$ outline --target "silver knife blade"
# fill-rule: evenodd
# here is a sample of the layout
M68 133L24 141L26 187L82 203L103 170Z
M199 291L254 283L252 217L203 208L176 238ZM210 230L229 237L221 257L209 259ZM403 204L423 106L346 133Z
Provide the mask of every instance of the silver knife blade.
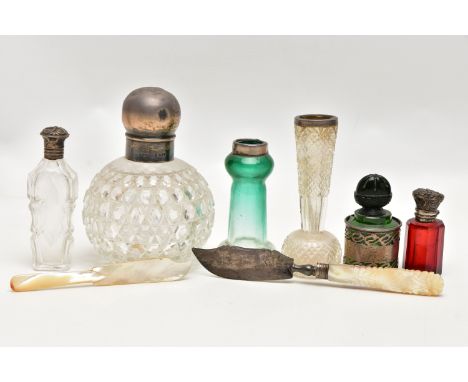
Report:
M208 249L192 248L193 252L202 265L209 271L218 276L231 279L256 281L277 280L288 279L292 278L292 272L293 260L277 251L265 249L251 249L233 246L223 246L218 248Z

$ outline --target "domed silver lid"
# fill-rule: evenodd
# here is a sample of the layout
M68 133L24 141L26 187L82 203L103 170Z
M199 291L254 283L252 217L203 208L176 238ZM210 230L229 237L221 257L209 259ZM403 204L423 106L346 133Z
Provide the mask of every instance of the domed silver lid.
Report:
M181 112L179 103L173 94L159 87L142 87L131 92L126 98L123 103L122 112L122 120L126 130L127 143L126 156L128 160L143 162L162 162L172 160L174 155L174 146L175 132L179 124Z
M144 87L132 91L124 101L122 111L122 121L128 133L136 136L153 137L173 136L179 124L181 113L180 106L173 94L159 87Z

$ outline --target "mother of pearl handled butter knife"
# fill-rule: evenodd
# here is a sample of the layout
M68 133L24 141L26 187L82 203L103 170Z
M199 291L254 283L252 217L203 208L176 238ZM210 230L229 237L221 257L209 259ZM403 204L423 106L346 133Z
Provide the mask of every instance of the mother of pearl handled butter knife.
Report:
M61 272L39 273L23 275L18 275L11 278L10 286L13 291L19 292L30 291L71 286L76 285L90 285L103 286L127 284L159 282L164 281L172 281L182 278L187 272L188 267L187 263L181 263L166 258L158 259L140 260L115 264L110 264L99 267L95 267L88 271L78 272Z
M441 276L434 273L392 268L381 268L334 264L296 265L292 259L277 251L262 249L250 249L232 246L224 246L214 249L205 249L193 248L193 252L203 266L212 273L218 276L231 279L258 281L290 279L295 271L310 276L314 276L318 279L326 279L330 281L378 290L420 295L436 296L441 294L443 290L443 280Z

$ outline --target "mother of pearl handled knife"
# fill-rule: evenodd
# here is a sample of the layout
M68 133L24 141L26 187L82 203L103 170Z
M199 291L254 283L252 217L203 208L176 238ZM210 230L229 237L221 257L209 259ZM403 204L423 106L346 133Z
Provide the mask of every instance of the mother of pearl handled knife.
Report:
M169 259L150 259L148 260L138 260L129 262L114 264L110 264L99 267L92 268L91 270L80 272L61 272L39 273L23 275L18 275L11 278L10 286L13 291L19 292L30 291L79 285L91 285L102 286L169 281L180 279L186 274L189 267L187 263L181 263L173 261Z
M443 290L443 280L441 276L435 273L392 268L381 268L335 264L296 265L292 258L288 257L277 251L262 249L250 249L232 246L224 246L214 249L205 249L193 248L193 252L203 266L212 273L218 276L231 279L258 281L290 279L295 271L310 276L314 276L318 279L326 279L330 281L378 290L420 295L436 296L441 294Z

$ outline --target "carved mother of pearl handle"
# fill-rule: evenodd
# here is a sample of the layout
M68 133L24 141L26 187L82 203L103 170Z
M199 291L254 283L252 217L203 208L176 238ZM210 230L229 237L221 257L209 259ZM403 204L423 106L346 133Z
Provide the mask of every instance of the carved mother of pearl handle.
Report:
M419 295L436 296L442 294L444 283L441 276L431 272L391 268L384 268L344 265L336 265L330 264L328 271L328 279L335 282L344 283L367 288L390 291L394 292Z

